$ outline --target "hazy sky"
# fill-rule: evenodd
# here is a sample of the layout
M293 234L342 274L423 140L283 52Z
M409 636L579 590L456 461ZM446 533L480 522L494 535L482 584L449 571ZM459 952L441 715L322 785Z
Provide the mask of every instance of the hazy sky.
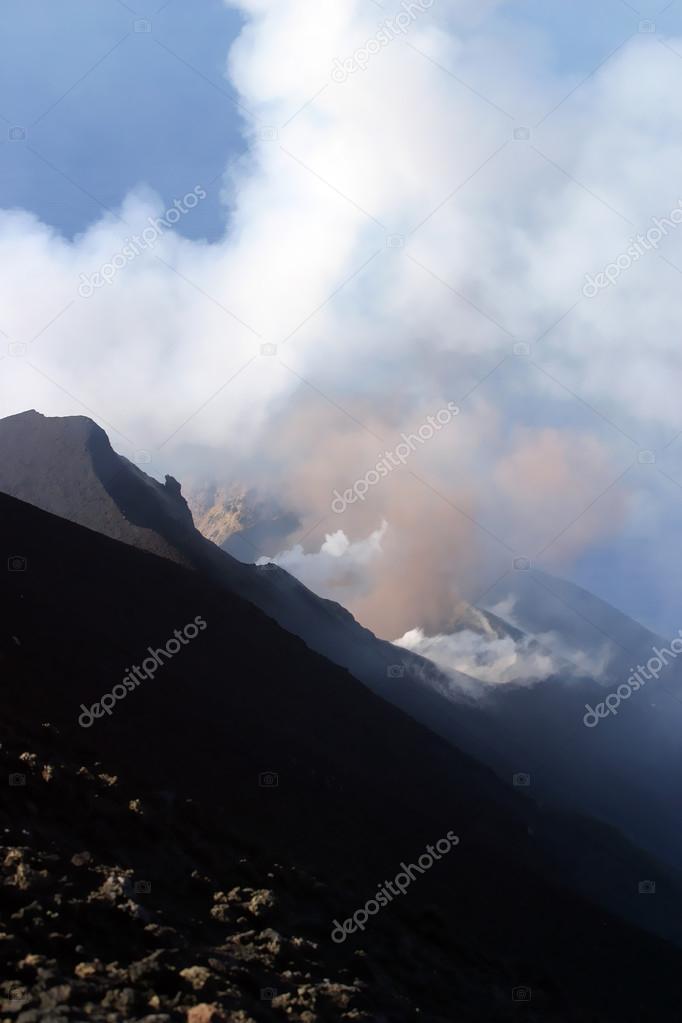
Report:
M679 207L682 148L682 3L433 1L384 44L380 24L404 10L395 0L243 0L231 9L220 1L6 0L0 11L0 413L31 407L53 414L84 413L97 418L123 453L147 452L150 471L183 474L202 464L218 477L272 490L302 522L281 560L382 631L439 624L454 590L472 599L522 555L578 581L665 633L680 628L682 460L679 339L682 232L675 228L594 296L585 294L585 280L626 254L632 238ZM462 407L456 420L342 516L330 510L334 490L344 491L450 400ZM156 217L198 187L202 199L101 286L87 283Z

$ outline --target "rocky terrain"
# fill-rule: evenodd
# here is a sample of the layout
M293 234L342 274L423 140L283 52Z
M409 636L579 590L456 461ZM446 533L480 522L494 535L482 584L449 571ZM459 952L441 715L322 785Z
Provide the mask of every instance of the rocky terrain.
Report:
M318 1019L376 1020L405 1018L406 997L358 955L355 970L330 964L319 940L335 904L325 886L307 874L265 860L251 849L238 848L231 836L189 801L172 808L157 800L140 799L100 762L67 762L58 731L47 723L30 736L4 722L2 726L0 824L1 906L0 957L2 964L0 1018L27 1023L89 1019L109 1023L140 1019L147 1023L236 1021L287 1019L309 1023Z
M237 487L227 487L204 483L193 486L185 486L185 495L192 514L196 528L209 540L220 546L232 535L252 525L254 521L254 513L244 489Z
M60 731L46 721L30 731L5 716L0 727L0 1019L5 1023L255 1023L262 1021L385 1023L515 1020L520 1010L531 1021L657 1020L661 991L652 996L652 1004L613 1014L604 1006L587 1011L579 1000L558 1006L559 986L540 964L524 963L525 978L532 986L530 1004L514 1002L520 961L511 947L504 965L469 947L465 930L454 946L448 938L446 912L432 904L419 913L405 912L396 920L376 918L374 935L343 956L329 941L329 920L343 916L344 899L331 886L305 871L274 861L262 849L236 841L233 830L192 800L177 803L131 786L88 755L70 756ZM611 961L613 933L602 921L603 960L595 964L597 976ZM342 893L360 905L367 894L358 888ZM677 959L661 945L662 965Z

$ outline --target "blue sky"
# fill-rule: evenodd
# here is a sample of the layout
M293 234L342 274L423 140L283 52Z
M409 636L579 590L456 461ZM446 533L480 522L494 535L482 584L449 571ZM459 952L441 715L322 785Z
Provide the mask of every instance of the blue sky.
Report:
M676 0L670 5L667 0L599 0L592 2L578 0L518 0L507 6L507 19L511 22L526 24L531 28L541 28L550 40L550 53L554 65L570 72L581 71L587 74L630 33L639 29L640 21L653 21L659 30L667 32L677 31L682 21L682 7Z
M229 40L239 31L239 19L218 0L203 0L190 4L181 0L137 0L132 6L115 0L5 0L0 7L0 35L4 57L0 65L0 206L27 208L70 237L101 216L102 207L117 207L130 188L144 183L160 193L166 206L199 183L210 192L210 198L184 219L180 229L190 237L214 238L223 233L225 215L218 196L225 167L241 153L240 122L232 90L224 75ZM7 140L11 126L26 128L26 142Z

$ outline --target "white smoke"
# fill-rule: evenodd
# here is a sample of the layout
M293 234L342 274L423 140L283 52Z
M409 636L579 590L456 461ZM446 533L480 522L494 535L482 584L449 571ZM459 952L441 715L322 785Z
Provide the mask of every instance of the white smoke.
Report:
M486 683L500 684L520 681L529 683L545 679L554 674L556 662L552 654L535 646L527 637L519 641L510 636L492 638L467 629L448 635L427 636L420 627L409 631L394 643L399 646L426 657L447 673L461 673Z
M351 542L342 529L327 535L319 551L306 553L300 544L274 558L261 557L256 564L261 565L274 563L288 571L319 595L344 603L350 603L367 590L371 576L370 565L382 553L382 541L389 525L385 522L380 527L363 540Z
M568 677L602 679L612 656L607 643L596 657L592 657L579 650L568 648L559 633L550 633L523 637L487 635L465 628L452 633L429 636L418 626L396 640L395 644L431 660L447 674L461 685L461 674L488 684L532 684L560 674L564 679Z

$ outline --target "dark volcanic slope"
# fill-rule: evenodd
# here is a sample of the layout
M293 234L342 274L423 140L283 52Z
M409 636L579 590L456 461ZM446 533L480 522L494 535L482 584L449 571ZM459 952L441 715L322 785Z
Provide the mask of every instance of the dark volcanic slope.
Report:
M168 476L164 487L113 450L104 431L85 417L50 418L31 411L0 420L0 491L120 541L199 569L233 592L253 602L287 630L302 638L311 648L351 671L355 676L399 706L412 710L419 704L419 717L441 730L451 713L446 702L418 681L423 675L439 675L432 663L386 643L358 624L349 612L335 602L319 598L289 574L275 566L256 567L238 561L212 543L196 529L177 482ZM407 664L410 679L389 678L388 667L397 663Z
M676 948L622 923L551 880L564 871L567 856L579 874L603 868L603 885L630 910L651 915L650 925L665 929L665 906L679 917L679 893L661 874L656 897L637 896L637 883L655 868L616 836L579 819L564 821L513 795L486 770L455 751L304 646L253 607L171 562L112 541L4 496L0 499L3 563L13 554L27 559L26 570L0 573L4 611L0 631L3 712L14 754L27 743L27 786L1 788L4 809L23 829L10 844L26 846L27 863L43 870L50 854L61 877L74 844L96 845L95 867L141 873L162 891L160 909L176 931L183 916L168 893L171 874L180 900L186 896L187 966L194 965L194 949L223 946L227 935L202 930L202 914L191 900L191 872L212 855L211 882L225 891L245 881L231 851L220 861L220 832L249 847L254 890L280 886L262 873L268 856L316 875L324 886L318 901L293 886L276 929L314 942L314 977L356 977L359 964L374 988L396 991L396 1006L372 1004L367 1020L511 1020L511 988L528 983L534 1001L523 1009L531 1020L657 1020L676 1002L681 955ZM80 955L127 963L149 952L140 919L130 933L130 907L93 931L71 902L50 901L58 894L48 877L17 891L15 854L1 904L5 930L12 936L0 949L14 977L35 934L47 954L44 898L48 901L50 934L65 934L64 970ZM462 842L373 920L362 937L337 947L329 939L330 919L354 913L389 878L452 829ZM79 705L100 700L131 666L200 614L208 628L89 730L77 727ZM122 813L89 797L80 803L69 772L96 758L145 809L156 848L115 815ZM276 1008L250 1011L254 1019L298 1018ZM49 752L39 737L43 721L58 729ZM190 798L202 823L194 831L184 812ZM307 1020L343 1018L340 1009L321 1009ZM278 787L260 787L259 773L277 772ZM66 764L46 781L43 762ZM164 828L175 828L170 846Z
M105 433L86 417L50 419L32 411L5 419L0 434L0 490L111 537L174 560L184 561L174 541L184 528L193 528L191 516L184 501L178 497L179 489L169 477L165 487L141 473L129 462L113 452ZM149 516L149 507L159 508L155 515Z
M495 768L503 779L518 771L532 774L534 792L557 803L597 816L625 831L634 842L675 866L682 855L680 767L682 761L681 666L673 666L661 681L629 702L619 717L593 730L584 728L585 703L596 704L606 695L594 680L554 677L535 687L493 686L484 704L465 703L431 663L376 638L337 603L321 599L281 569L241 564L198 533L176 482L169 478L162 486L113 451L105 433L87 418L59 419L28 412L0 421L0 490L111 537L193 567L238 596L245 597L314 650L347 669L372 690L460 748ZM640 636L634 624L620 623L621 643L633 629L641 650L632 651L633 663L651 656L650 639ZM405 677L394 677L390 665L404 665ZM665 712L648 704L664 695Z
M194 568L238 596L247 599L321 655L351 672L371 689L443 737L461 739L479 755L499 765L486 734L487 723L474 707L462 726L459 713L433 686L449 684L431 662L377 638L338 603L318 597L287 572L271 564L260 568L240 562L206 539L194 526L191 514L176 482L170 477L163 486L113 450L105 432L87 417L47 417L33 410L0 420L0 491L122 542ZM404 676L395 677L394 665L402 666ZM510 761L507 776L519 767Z

